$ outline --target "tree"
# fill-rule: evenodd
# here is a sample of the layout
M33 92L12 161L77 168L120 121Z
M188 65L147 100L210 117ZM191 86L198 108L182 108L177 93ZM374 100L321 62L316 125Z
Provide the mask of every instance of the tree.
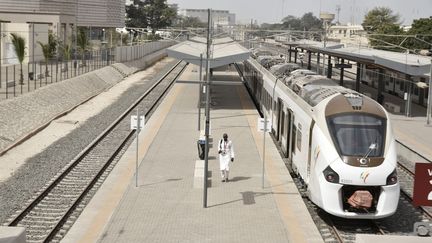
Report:
M78 51L80 52L82 59L82 63L85 67L86 64L85 59L85 54L88 49L90 45L89 40L87 36L86 32L84 28L79 28L79 32L77 37L77 41Z
M62 52L64 62L65 61L65 66L64 69L66 73L68 70L68 63L70 59L71 61L72 49L71 44L63 44L59 46Z
M45 76L49 76L48 65L48 61L50 58L50 48L49 44L45 44L39 41L38 42L38 43L41 47L45 61Z
M322 21L318 18L314 16L312 12L310 12L305 14L304 14L300 20L301 20L303 30L309 31L310 30L321 30L323 25Z
M367 13L364 20L362 24L363 28L370 34L368 38L372 46L378 49L384 49L388 50L401 51L402 49L398 47L403 40L403 37L399 37L394 35L400 35L404 34L403 30L400 27L399 19L400 19L399 15L394 13L390 8L382 7L376 7Z
M127 7L126 10L128 20L126 22L127 27L137 27L144 28L151 27L153 35L157 29L163 28L171 25L176 17L176 13L174 9L169 7L167 4L167 0L146 0L144 1L135 1L134 4Z
M207 26L207 24L201 21L200 20L199 18L195 17L183 16L181 16L177 18L177 24L174 26L181 27L186 27L199 28L203 28Z
M390 25L395 25L400 26L399 22L400 16L397 14L393 14L393 12L390 8L382 7L375 7L375 8L369 11L366 15L362 24L363 27L366 31L371 32L375 32Z
M306 13L300 18L290 15L282 19L282 23L283 29L298 30L302 30L300 31L307 30L305 31L314 30L321 30L322 28L322 21L318 18L314 16L312 12L307 12L309 13Z
M45 68L46 66L45 72L45 76L49 76L48 65L49 60L50 60L56 56L57 51L57 47L58 43L57 38L51 33L53 32L49 32L48 37L48 42L47 44L41 43L43 42L38 41L38 43L41 47L45 61Z
M284 29L297 30L301 30L302 28L302 24L300 19L292 15L290 15L282 19L282 25Z
M53 31L49 31L48 37L49 53L49 58L51 59L55 57L57 53L57 48L59 43L58 38L51 32Z
M14 47L15 53L20 64L20 80L19 78L20 85L23 85L24 84L23 71L22 63L23 63L25 55L25 40L23 37L19 36L15 33L11 33L12 43Z
M422 18L414 20L411 28L408 32L408 34L413 35L415 35L415 39L410 39L407 43L407 47L411 49L415 49L419 50L424 49L428 50L432 49L432 45L427 43L432 43L432 17L429 18Z

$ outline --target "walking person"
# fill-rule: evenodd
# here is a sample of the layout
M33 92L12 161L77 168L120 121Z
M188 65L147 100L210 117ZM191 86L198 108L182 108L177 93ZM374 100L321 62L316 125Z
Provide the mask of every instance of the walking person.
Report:
M219 142L218 149L219 157L222 182L228 182L229 180L229 161L234 162L234 151L233 144L231 140L228 140L228 136L225 132L223 135L223 140L222 138Z

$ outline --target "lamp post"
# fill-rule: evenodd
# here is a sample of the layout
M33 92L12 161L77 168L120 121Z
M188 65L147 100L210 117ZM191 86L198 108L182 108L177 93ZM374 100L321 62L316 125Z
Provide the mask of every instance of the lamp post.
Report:
M207 44L206 67L206 103L205 112L206 116L205 123L205 150L204 173L204 184L203 203L203 207L207 209L207 190L208 162L209 140L209 136L210 114L210 109L209 105L210 99L210 67L211 45L211 9L208 9L208 23Z

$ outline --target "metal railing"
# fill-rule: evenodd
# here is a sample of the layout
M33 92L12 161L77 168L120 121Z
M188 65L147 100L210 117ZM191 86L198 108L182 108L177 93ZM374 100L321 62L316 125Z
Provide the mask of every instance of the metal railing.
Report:
M21 64L0 64L0 101L12 98L31 92L47 85L69 79L110 65L117 62L128 62L138 60L154 52L175 44L170 41L160 41L147 43L142 45L108 48L95 51L88 51L83 55L77 54L77 56L72 55L72 60L61 60L59 59L51 60L46 63L42 61L36 62L23 63L22 68L23 79L21 80Z

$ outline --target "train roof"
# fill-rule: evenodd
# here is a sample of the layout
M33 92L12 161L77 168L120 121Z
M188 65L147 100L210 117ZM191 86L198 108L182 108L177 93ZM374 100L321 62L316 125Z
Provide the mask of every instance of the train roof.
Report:
M363 95L357 92L347 88L340 86L332 80L320 75L309 75L293 79L289 87L301 97L305 101L311 106L315 106L321 102L325 99L336 94L341 94L345 96L350 104L354 107L361 107L363 103Z

